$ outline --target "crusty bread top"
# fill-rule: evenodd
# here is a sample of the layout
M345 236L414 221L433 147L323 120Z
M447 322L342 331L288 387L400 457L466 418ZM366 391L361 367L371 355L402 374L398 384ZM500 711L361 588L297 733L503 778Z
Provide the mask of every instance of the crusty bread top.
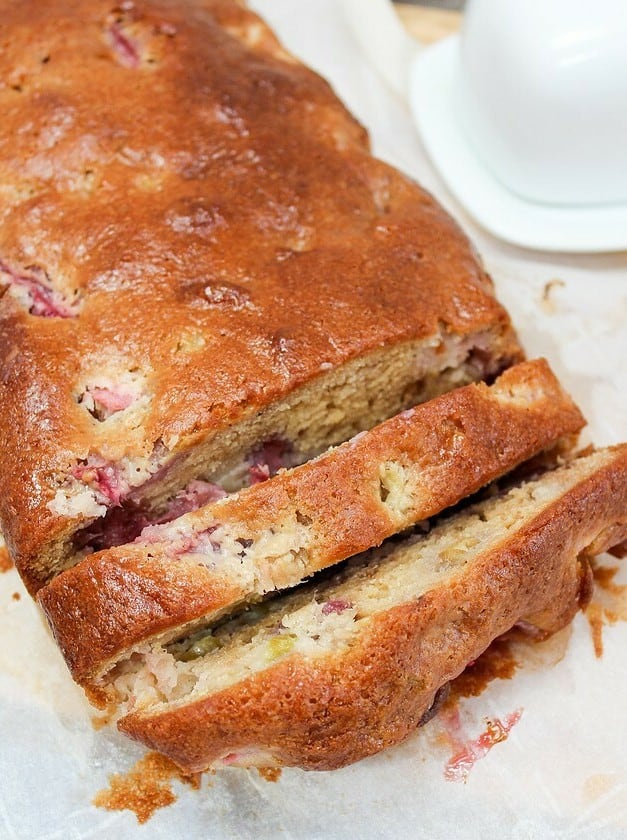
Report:
M587 547L608 548L597 537L611 534L616 523L627 524L627 444L582 458L511 491L505 497L490 499L444 520L429 535L394 543L350 563L336 579L305 587L272 603L270 614L256 623L223 628L224 644L197 661L183 662L176 680L160 662L170 654L154 652L144 671L156 665L165 674L168 684L135 698L139 708L118 723L122 731L163 752L189 771L202 770L214 762L295 765L310 769L332 769L363 758L407 737L417 727L441 686L456 676L498 636L522 619L548 634L561 628L589 596L591 577L583 552ZM178 680L189 680L190 671L198 681L177 692ZM325 622L337 628L325 630Z
M440 512L559 440L580 430L584 421L578 409L558 383L544 359L512 366L491 387L481 384L458 389L397 416L316 459L163 526L149 527L136 543L95 554L61 574L37 595L75 679L87 684L111 667L113 662L147 640L173 638L216 619L246 601L254 600L274 589L289 588L319 570L380 543L389 536Z
M506 315L464 235L428 194L400 174L369 155L366 135L322 79L289 56L255 15L230 0L140 0L116 5L109 0L4 0L0 17L0 438L0 521L15 556L32 551L59 528L59 515L47 507L78 461L94 456L113 463L124 457L150 458L157 449L173 454L249 415L324 372L378 348L441 334L493 333L482 352L502 365L519 353ZM104 401L113 415L103 423L93 402Z

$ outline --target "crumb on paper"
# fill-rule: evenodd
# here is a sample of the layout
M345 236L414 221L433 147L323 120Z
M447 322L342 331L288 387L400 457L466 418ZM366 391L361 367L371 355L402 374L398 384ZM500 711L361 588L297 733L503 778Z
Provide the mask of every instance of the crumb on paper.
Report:
M281 768L277 767L259 767L258 772L259 776L268 782L276 782L280 779L281 775Z
M554 297L554 290L561 287L563 288L566 284L561 279L552 279L544 284L541 296L540 304L542 309L548 314L554 314L557 309L557 304Z
M150 752L138 761L126 773L114 774L109 777L109 788L99 791L93 799L94 806L110 810L131 810L140 824L147 822L157 810L172 804L177 798L172 789L171 782L178 779L196 789L200 787L201 774L186 775L171 761L158 753Z
M92 727L96 731L98 731L110 724L113 716L112 714L102 716L96 715L91 718Z
M21 596L19 592L13 592L12 595L12 599L15 601L19 601L21 598Z
M603 654L603 630L604 622L603 609L598 602L591 602L586 609L586 616L590 629L594 651L596 658L601 658Z
M595 588L593 597L585 612L590 628L595 655L599 659L603 654L603 628L619 621L627 621L627 585L616 583L614 579L620 567L603 564L592 559L591 564L595 582Z

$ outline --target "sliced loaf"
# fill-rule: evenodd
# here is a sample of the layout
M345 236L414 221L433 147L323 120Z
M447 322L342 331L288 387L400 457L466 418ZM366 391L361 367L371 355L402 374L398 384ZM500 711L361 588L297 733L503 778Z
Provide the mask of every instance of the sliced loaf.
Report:
M595 452L442 520L427 534L415 534L354 559L332 578L311 583L266 605L264 617L250 611L204 635L166 647L152 645L119 666L106 678L128 713L118 723L120 730L173 758L185 770L196 771L221 763L294 765L309 769L329 769L346 765L402 740L416 729L442 685L456 676L496 638L521 620L548 634L567 624L590 593L591 578L584 552L591 545L598 552L627 535L627 444Z
M388 537L444 510L535 454L580 430L584 419L542 359L509 368L492 386L470 385L413 408L312 461L164 525L148 526L133 544L94 554L60 575L39 592L39 599L75 679L88 686L138 645L157 640L163 643L213 622L247 602L257 601L270 592L294 586L313 573L383 542Z

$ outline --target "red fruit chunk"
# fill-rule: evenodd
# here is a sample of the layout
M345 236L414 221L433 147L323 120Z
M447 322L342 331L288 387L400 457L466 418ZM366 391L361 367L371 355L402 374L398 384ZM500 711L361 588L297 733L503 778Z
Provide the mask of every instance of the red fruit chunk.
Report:
M71 472L73 476L95 490L107 499L110 504L119 505L122 499L129 492L129 486L127 482L121 475L118 467L95 456L90 456L85 464L76 465Z
M343 599L331 599L322 606L322 615L341 614L346 610L352 608L352 603Z
M289 451L289 444L278 438L272 438L262 444L260 448L254 451L251 456L252 462L249 471L250 483L255 484L266 480L277 473L279 469L287 465L287 461L286 457Z
M127 36L118 22L112 22L108 28L108 34L110 43L119 61L122 65L131 69L136 69L140 63L140 56L138 47L135 41Z
M97 409L99 409L100 413L109 416L115 413L123 410L130 406L136 399L134 394L120 390L116 390L104 387L96 387L87 389L92 398Z
M25 289L30 302L29 313L36 316L45 317L59 317L64 318L75 317L76 313L64 302L59 293L50 287L50 280L46 272L36 266L28 266L29 274L21 274L6 263L0 260L0 283L3 275L8 278L8 284Z

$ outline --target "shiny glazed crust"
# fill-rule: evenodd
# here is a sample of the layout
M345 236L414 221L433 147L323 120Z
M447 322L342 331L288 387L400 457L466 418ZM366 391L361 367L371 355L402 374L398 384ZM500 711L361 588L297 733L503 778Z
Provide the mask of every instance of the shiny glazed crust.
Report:
M497 637L523 618L549 634L565 625L588 596L591 580L583 551L593 543L596 550L609 547L598 540L600 533L615 534L614 525L627 522L627 444L610 451L603 465L511 533L505 532L497 548L483 554L449 585L434 588L416 600L403 603L374 616L367 627L341 655L308 659L296 654L218 692L187 704L183 701L126 716L118 724L122 731L169 756L188 771L201 770L221 761L274 763L321 770L342 767L401 741L415 730L442 685L456 676Z
M115 471L123 461L130 477L176 464L169 480L180 487L187 457L209 441L224 458L242 454L226 434L319 379L316 402L329 386L326 379L356 359L421 342L482 335L478 350L466 349L476 378L499 371L521 355L508 319L464 234L430 196L404 176L370 156L366 133L339 102L326 82L286 53L258 17L230 0L143 0L117 4L112 0L0 1L0 296L0 524L19 569L32 592L67 563L73 533L93 518L101 496L77 501L83 465L95 462ZM409 404L399 384L387 409L390 414ZM354 431L385 419L381 416L356 418ZM271 420L262 433L280 431L279 419ZM341 441L330 432L320 447ZM92 407L106 397L108 411Z
M157 529L160 537L98 553L59 575L37 595L75 680L85 684L101 674L130 649L156 637L172 639L231 610L235 606L269 591L293 586L312 573L379 544L393 534L440 512L559 440L580 430L584 421L578 409L561 388L544 359L509 368L489 389L485 384L469 385L414 408L316 459ZM226 527L236 555L217 555L211 546L197 554L194 545L206 532L217 546ZM257 589L238 578L244 553L256 562ZM252 554L260 544L262 557ZM189 548L180 552L181 541Z

